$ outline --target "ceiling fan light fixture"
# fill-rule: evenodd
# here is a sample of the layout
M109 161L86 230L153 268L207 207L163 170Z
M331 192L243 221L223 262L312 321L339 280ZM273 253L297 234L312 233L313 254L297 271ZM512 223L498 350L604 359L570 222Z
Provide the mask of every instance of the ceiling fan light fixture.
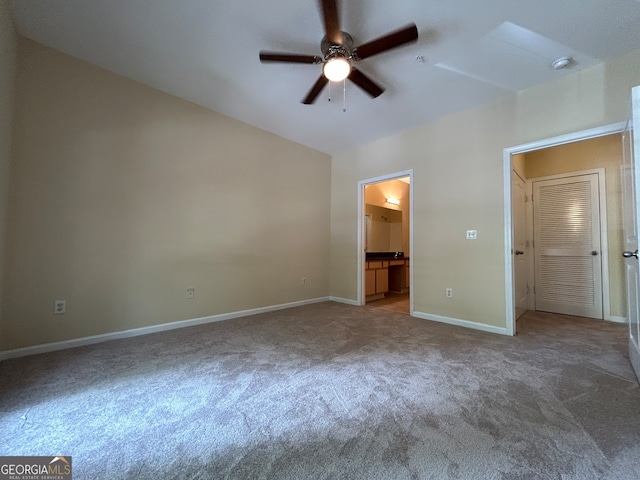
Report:
M324 64L323 69L323 73L328 80L336 82L341 81L348 77L351 71L351 66L348 60L344 57L338 56L330 59Z

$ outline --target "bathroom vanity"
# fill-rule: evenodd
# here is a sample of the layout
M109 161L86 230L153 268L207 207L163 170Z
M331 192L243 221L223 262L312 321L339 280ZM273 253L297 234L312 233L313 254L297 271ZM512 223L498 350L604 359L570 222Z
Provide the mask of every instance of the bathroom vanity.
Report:
M409 276L410 262L409 258L405 258L403 252L367 252L365 269L366 299L373 300L384 297L386 292L405 293L409 290Z

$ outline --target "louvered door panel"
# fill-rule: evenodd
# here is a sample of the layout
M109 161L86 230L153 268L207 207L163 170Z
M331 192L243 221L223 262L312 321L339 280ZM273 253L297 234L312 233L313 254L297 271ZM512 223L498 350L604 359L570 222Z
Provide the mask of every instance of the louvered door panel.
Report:
M578 306L595 304L593 262L590 257L578 257L564 256L542 255L540 261L541 282L536 290L540 301L564 303Z
M543 248L589 248L592 244L592 214L593 208L591 196L591 182L587 180L566 184L538 185L538 192L534 197L538 201L539 219L539 241Z
M566 178L538 181L534 182L534 236L536 289L535 287L536 309L538 310L597 318L602 318L602 295L598 175L594 174Z

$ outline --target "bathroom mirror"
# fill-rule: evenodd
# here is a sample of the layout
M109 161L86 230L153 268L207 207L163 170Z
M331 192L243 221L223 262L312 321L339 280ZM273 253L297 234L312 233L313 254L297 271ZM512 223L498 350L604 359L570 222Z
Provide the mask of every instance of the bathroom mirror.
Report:
M394 210L370 204L365 204L365 219L366 225L365 232L366 236L365 241L365 252L391 252L403 250L402 226L402 211L398 210Z

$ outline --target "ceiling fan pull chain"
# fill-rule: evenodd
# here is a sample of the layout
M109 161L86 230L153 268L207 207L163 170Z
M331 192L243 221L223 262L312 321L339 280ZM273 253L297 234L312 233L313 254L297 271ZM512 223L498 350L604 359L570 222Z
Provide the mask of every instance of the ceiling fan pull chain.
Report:
M346 112L346 77L343 81L343 112Z
M330 103L332 99L331 96L331 83L333 82L328 82L329 85L328 100Z

